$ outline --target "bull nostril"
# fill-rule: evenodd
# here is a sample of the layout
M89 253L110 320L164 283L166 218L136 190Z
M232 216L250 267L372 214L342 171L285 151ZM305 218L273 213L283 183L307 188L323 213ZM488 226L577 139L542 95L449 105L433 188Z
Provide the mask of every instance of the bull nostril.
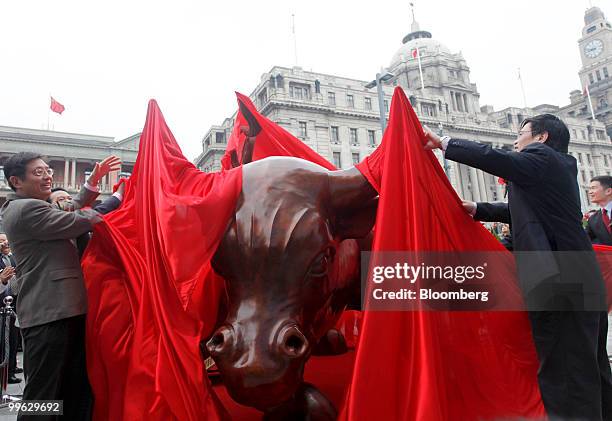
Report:
M228 328L220 328L205 345L208 351L213 357L218 356L226 350L229 346L231 332Z
M308 347L308 342L304 335L300 332L298 328L294 326L290 326L281 335L280 347L283 353L291 358L295 358L303 356L306 352Z
M294 334L295 335L292 335L286 340L285 345L286 349L295 354L299 353L299 352L302 348L304 344L304 343L303 339L298 336Z
M218 333L212 337L209 343L210 343L211 346L217 348L217 347L221 347L224 343L224 338L223 334L219 333Z

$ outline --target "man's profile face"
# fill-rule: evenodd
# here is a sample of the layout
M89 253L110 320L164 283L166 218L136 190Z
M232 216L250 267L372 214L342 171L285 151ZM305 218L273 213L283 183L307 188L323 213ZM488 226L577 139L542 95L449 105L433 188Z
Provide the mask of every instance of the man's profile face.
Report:
M503 224L501 230L502 234L505 235L509 235L510 232L509 227L507 224Z
M52 192L49 198L49 201L53 204L64 202L72 201L73 199L71 195L65 191L61 190L57 190L57 191Z
M612 200L612 188L604 188L599 181L591 181L589 186L589 190L588 194L590 199L592 203L600 203L604 204Z
M514 147L515 151L520 152L527 146L536 142L543 143L541 139L542 135L534 135L531 124L530 122L526 124L519 130L517 138L514 143Z
M24 178L22 179L16 176L11 176L10 180L19 195L23 197L38 199L43 200L47 200L51 194L52 180L52 170L42 159L38 158L27 163Z

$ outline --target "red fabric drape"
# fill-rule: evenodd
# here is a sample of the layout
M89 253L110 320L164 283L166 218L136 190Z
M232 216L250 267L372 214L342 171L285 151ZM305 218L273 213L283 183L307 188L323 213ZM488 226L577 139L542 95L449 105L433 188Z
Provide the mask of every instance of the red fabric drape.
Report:
M510 417L542 417L544 413L536 378L538 364L526 314L519 312L383 312L365 311L352 382L340 419L355 420L373 419L430 421L441 420L483 420ZM380 194L373 251L496 251L506 253L501 245L478 223L472 220L462 209L461 203L432 152L423 150L423 130L403 91L397 87L393 98L389 124L380 147L358 167ZM501 291L517 293L516 280L501 273L496 283Z
M105 222L97 225L94 234L82 263L88 291L87 344L88 371L95 398L94 420L215 420L223 417L224 411L216 405L199 353L199 342L213 329L222 284L211 269L210 260L223 234L241 188L241 168L210 174L201 172L183 156L155 101L151 101L141 137L138 158L131 177L127 182L122 206L105 218Z
M600 266L604 281L606 285L607 295L608 311L612 311L612 246L610 246L595 244L597 245L593 245L593 249L595 250L597 259Z
M290 133L257 112L256 108L248 97L240 93L236 93L238 101L242 103L251 113L255 118L261 127L261 132L257 135L252 160L254 161L271 156L284 156L301 158L315 163L330 170L335 170L335 167L320 155ZM222 161L223 168L227 169L231 168L230 152L236 151L238 158L241 159L245 138L245 134L241 133L240 127L248 125L246 119L240 110L236 118L233 131L228 142L228 146Z

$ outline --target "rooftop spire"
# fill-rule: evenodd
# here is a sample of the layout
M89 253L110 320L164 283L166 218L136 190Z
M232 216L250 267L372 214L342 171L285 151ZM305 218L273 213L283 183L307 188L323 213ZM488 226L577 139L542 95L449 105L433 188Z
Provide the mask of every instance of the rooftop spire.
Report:
M415 17L415 8L414 3L410 2L410 5L412 16L411 32L416 32L420 31L420 27Z

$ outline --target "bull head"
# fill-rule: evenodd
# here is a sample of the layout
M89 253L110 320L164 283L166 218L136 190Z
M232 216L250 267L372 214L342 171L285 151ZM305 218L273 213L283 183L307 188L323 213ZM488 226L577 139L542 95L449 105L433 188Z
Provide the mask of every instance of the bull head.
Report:
M351 288L359 285L359 247L354 239L367 235L372 230L376 208L376 192L356 169L331 172L317 165L300 159L275 157L251 163L243 167L243 185L235 213L212 261L213 267L227 282L227 315L205 346L215 361L231 396L239 402L266 411L290 399L302 383L304 365L314 345L334 323L346 304Z

